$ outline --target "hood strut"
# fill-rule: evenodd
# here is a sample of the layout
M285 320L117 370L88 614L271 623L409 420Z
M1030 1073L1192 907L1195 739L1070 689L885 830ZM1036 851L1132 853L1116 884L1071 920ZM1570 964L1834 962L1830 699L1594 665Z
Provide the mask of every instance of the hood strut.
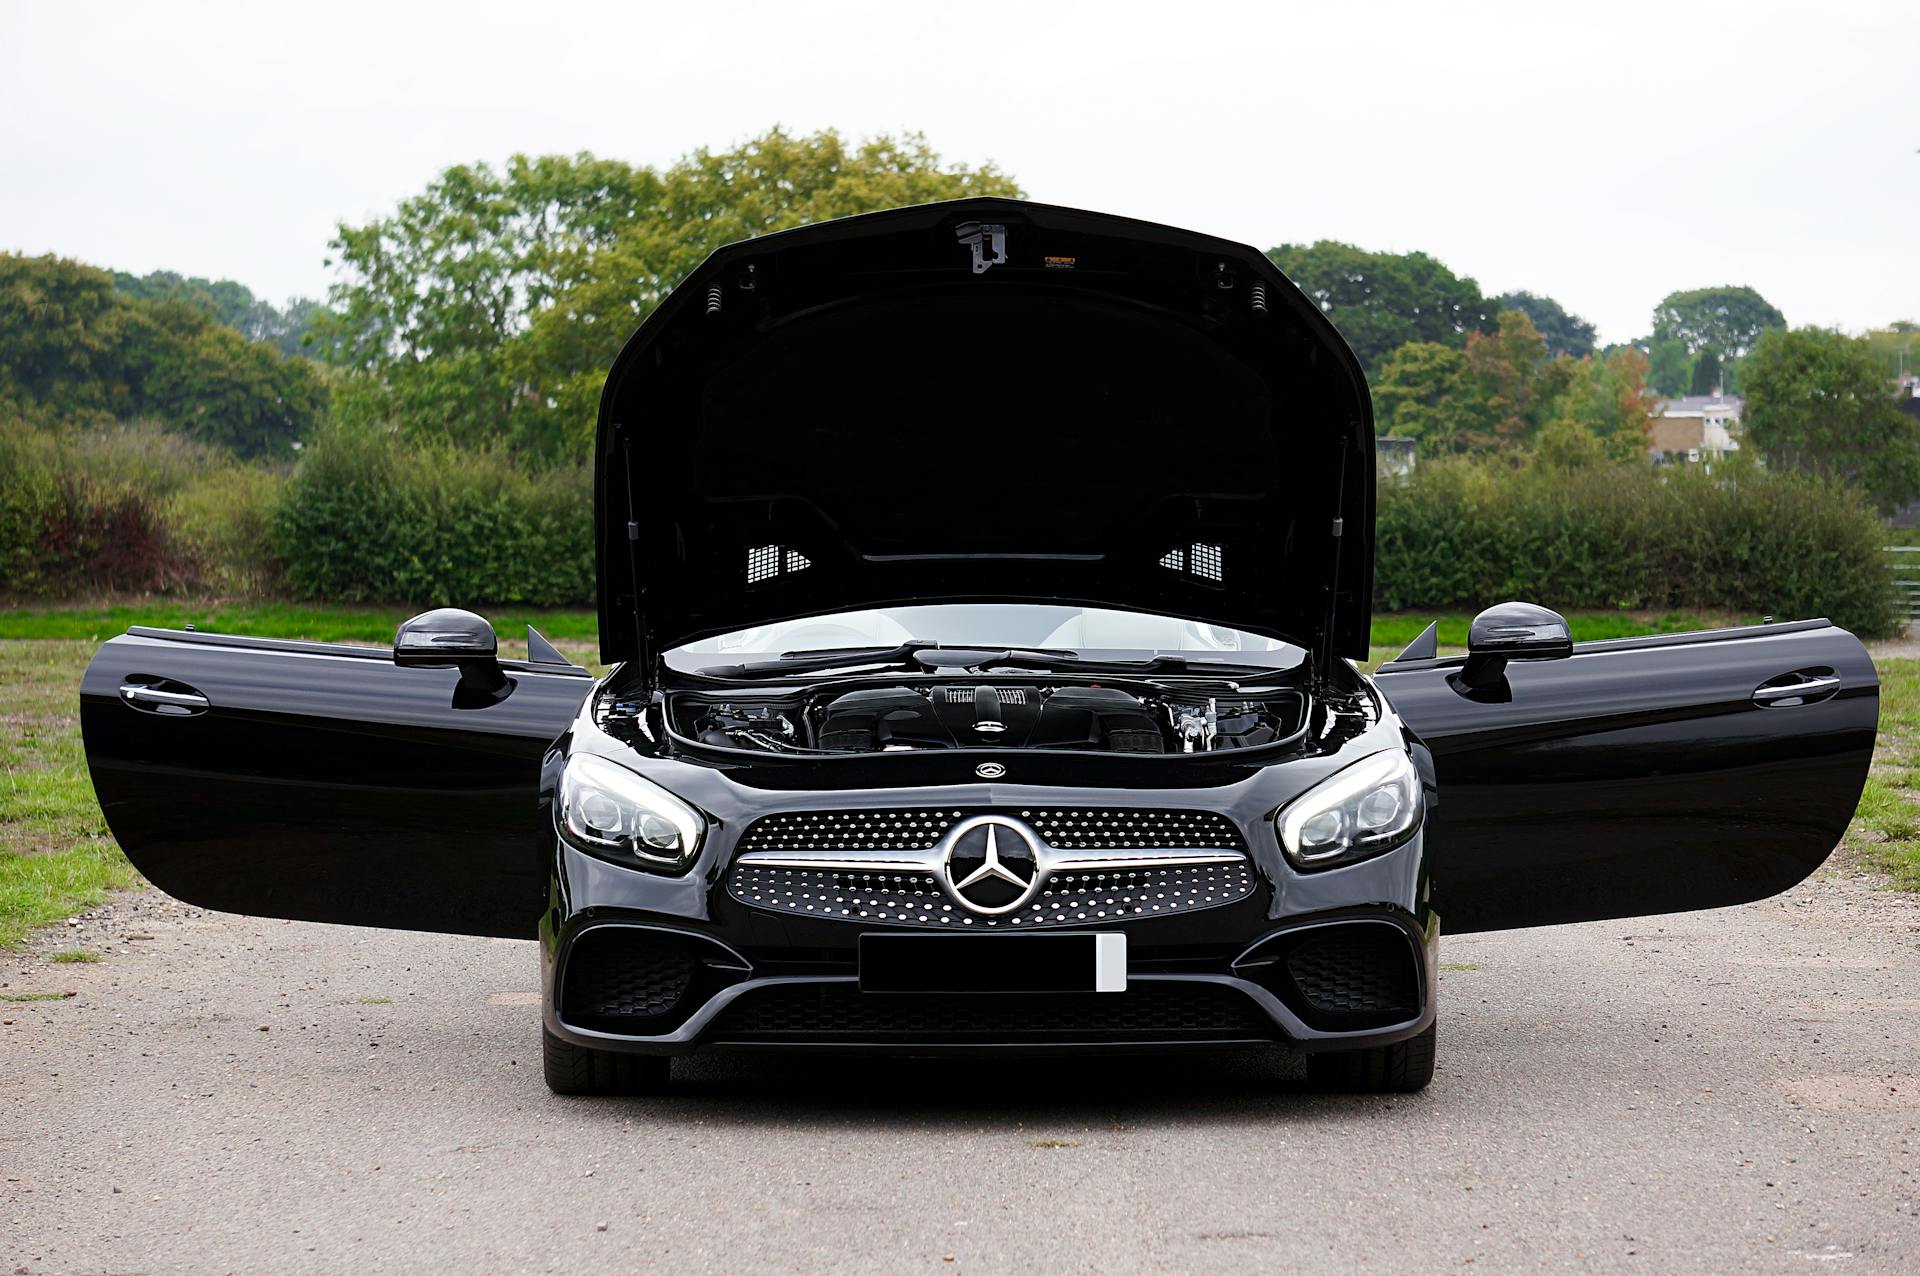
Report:
M1316 679L1323 684L1331 682L1336 658L1333 635L1339 608L1340 564L1345 541L1344 528L1345 493L1350 450L1347 437L1343 435L1339 442L1334 510L1330 531L1332 542L1333 569L1327 584L1326 620L1315 643L1313 664Z

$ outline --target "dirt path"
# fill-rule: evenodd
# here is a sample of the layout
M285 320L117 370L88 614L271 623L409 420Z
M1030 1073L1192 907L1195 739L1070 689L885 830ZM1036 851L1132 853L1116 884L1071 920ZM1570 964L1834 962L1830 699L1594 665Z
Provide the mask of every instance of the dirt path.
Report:
M549 1098L538 1077L531 945L243 920L134 894L4 960L5 994L72 991L62 1000L0 1003L0 1242L5 1272L280 1270L1200 1270L1913 1270L1920 1265L1920 901L1832 877L1745 909L1448 941L1440 1076L1427 1094L1397 1100L1317 1097L1292 1088L1272 1066L1235 1059L839 1063L725 1059L682 1066L669 1101L569 1101ZM96 965L52 965L42 954L75 945L104 953Z

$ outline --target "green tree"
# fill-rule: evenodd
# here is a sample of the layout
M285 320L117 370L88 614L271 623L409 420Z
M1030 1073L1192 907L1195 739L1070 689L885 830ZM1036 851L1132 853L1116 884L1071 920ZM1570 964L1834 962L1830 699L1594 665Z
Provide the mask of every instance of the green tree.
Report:
M55 257L0 254L0 408L26 416L109 419L125 406L117 322L122 305L106 272Z
M1442 263L1422 252L1399 254L1368 251L1337 241L1320 241L1310 245L1281 245L1267 254L1286 275L1320 306L1350 345L1372 379L1378 375L1393 352L1408 342L1429 342L1457 349L1464 347L1468 333L1492 328L1494 311L1473 279L1456 275Z
M247 456L285 454L291 442L309 433L326 407L324 372L309 360L284 357L271 344L250 341L191 302L171 299L148 300L118 292L107 272L64 259L0 254L0 405L38 422L96 424L115 418L151 417L188 434Z
M1651 388L1661 396L1674 397L1688 394L1694 378L1695 358L1688 350L1685 341L1671 337L1655 337L1646 341L1646 353L1649 363L1648 381Z
M1535 450L1548 449L1547 429L1559 426L1572 427L1592 441L1592 450L1598 459L1615 462L1644 461L1647 454L1649 430L1658 400L1647 384L1649 365L1646 356L1629 346L1572 363L1567 368L1568 380L1552 421L1543 429ZM1555 440L1565 456L1577 452L1562 429Z
M1494 419L1478 380L1474 376L1463 351L1434 342L1408 342L1389 355L1372 390L1376 426L1383 434L1417 440L1422 454L1430 455L1467 450L1470 440L1492 435Z
M285 354L310 354L306 337L318 303L310 298L292 298L283 309L255 296L247 287L233 280L210 280L199 277L184 277L172 271L155 271L141 277L117 270L113 276L115 288L123 294L143 300L185 302L252 341L269 343Z
M1920 374L1920 325L1910 320L1899 320L1883 328L1871 329L1862 335L1877 361L1884 376L1891 381L1902 374Z
M1712 355L1712 372L1725 374L1730 392L1738 361L1750 351L1764 332L1787 326L1783 314L1751 287L1729 285L1671 293L1659 303L1653 314L1653 341L1667 339L1680 341L1691 356ZM1703 380L1698 368L1694 369L1690 384L1697 388ZM1713 387L1709 385L1699 393L1709 392Z
M1802 470L1842 480L1862 490L1885 510L1920 495L1920 446L1912 425L1897 408L1869 343L1833 330L1811 327L1769 332L1759 339L1743 373L1746 404L1742 423L1745 436L1773 468Z
M1516 310L1526 314L1545 340L1550 353L1580 358L1593 354L1596 343L1596 329L1593 324L1567 311L1554 299L1524 291L1504 293L1489 304L1496 311Z
M1555 358L1525 312L1507 310L1499 315L1495 331L1469 334L1465 359L1487 407L1489 428L1463 439L1468 450L1509 450L1522 448L1553 415L1571 376L1573 360Z
M484 163L451 169L390 216L361 227L341 226L332 248L346 275L315 327L326 357L358 374L338 388L335 408L345 420L390 422L412 437L468 444L503 442L524 454L552 458L586 454L604 370L635 327L709 252L723 243L820 219L973 194L1018 195L1020 188L994 168L947 165L917 134L851 143L833 131L798 137L777 129L728 151L696 151L663 171L582 155L513 158L499 171Z

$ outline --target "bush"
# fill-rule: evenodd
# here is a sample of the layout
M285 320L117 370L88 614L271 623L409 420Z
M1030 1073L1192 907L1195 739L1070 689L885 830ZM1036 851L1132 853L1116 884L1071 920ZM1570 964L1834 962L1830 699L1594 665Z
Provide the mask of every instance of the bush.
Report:
M541 606L584 605L594 598L591 481L585 465L531 473L516 468L503 456L442 446L409 447L385 432L340 429L308 449L274 514L273 537L292 594L335 601L402 601L425 606L513 602Z
M288 481L284 474L261 466L236 466L201 477L178 493L168 507L168 520L175 539L198 565L201 583L223 594L268 597L276 593L283 583L284 567L273 545L274 518Z
M41 595L83 592L155 592L194 584L198 573L191 555L174 541L163 517L162 500L167 491L217 463L214 453L152 427L120 427L93 433L62 435L10 421L0 424L0 594Z
M1375 598L1382 610L1475 609L1506 598L1521 598L1564 609L1668 609L1757 612L1785 619L1823 615L1863 636L1880 636L1894 628L1884 526L1856 491L1802 474L1767 472L1746 464L1724 464L1714 473L1628 466L1559 471L1541 465L1519 470L1445 459L1426 463L1404 481L1382 483L1377 504Z

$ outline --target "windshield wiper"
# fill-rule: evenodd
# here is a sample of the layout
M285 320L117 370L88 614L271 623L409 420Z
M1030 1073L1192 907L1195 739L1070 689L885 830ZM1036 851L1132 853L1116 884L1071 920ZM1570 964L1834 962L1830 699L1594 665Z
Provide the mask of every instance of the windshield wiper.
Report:
M892 648L851 648L788 652L774 659L698 669L700 675L718 678L745 679L823 672L844 668L891 665L932 671L953 670L975 672L999 667L1071 674L1109 674L1121 672L1146 677L1193 673L1220 676L1260 676L1274 673L1273 667L1238 665L1164 654L1141 660L1083 659L1073 650L1016 648L999 649L970 646L947 647L925 640L911 640Z
M850 666L878 664L906 664L919 652L939 648L939 643L925 640L909 640L894 647L817 649L782 653L778 658L737 664L703 667L696 671L702 675L718 678L753 678L794 673L819 672Z

